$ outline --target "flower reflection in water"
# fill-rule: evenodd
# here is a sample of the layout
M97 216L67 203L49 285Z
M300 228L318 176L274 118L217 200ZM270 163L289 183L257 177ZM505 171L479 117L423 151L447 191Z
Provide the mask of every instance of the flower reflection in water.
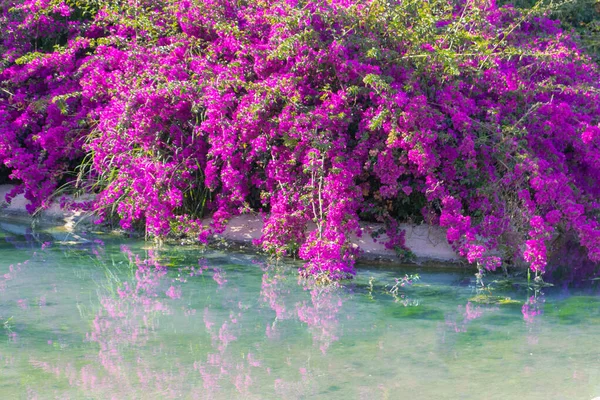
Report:
M543 304L545 300L542 292L537 292L528 298L526 302L522 307L521 311L523 315L523 319L529 324L533 323L537 317L543 313Z
M310 291L311 298L310 301L303 301L296 304L296 309L299 320L307 324L312 334L314 343L318 346L322 353L325 354L332 343L338 340L339 323L338 316L343 305L341 290L335 286L331 286L319 287L318 285L310 284L305 289Z
M226 273L226 269L201 259L198 265L168 269L162 253L150 250L143 256L122 245L121 251L130 266L124 270L109 271L115 260L108 261L108 251L104 251L101 243L89 250L90 256L107 269L107 280L98 287L97 309L90 316L90 329L86 335L86 343L97 348L97 355L81 364L33 357L29 359L30 366L66 381L73 390L83 391L88 397L109 398L125 393L142 393L165 398L263 398L268 386L273 397L296 398L314 394L316 386L311 377L310 357L317 356L311 351L298 357L297 349L285 349L288 335L304 336L301 332L310 332L317 353L324 356L341 335L339 316L348 293L338 286L320 286L309 280L298 280L294 274L280 266L257 262L251 267L262 272L257 288L253 283L230 282L240 277ZM34 304L25 298L17 304L24 309ZM280 325L286 320L285 334L281 336ZM16 332L10 340L19 340Z
M533 295L531 295L523 305L521 311L525 322L527 326L527 336L526 336L528 345L533 346L537 345L539 342L539 333L541 329L539 317L543 314L543 308L545 301L545 294L538 288L534 288Z
M470 288L450 286L425 275L427 284L402 286L402 278L391 282L390 271L369 270L375 277L367 284L365 272L345 287L319 285L307 279L298 279L294 265L273 265L260 258L237 253L206 252L200 262L194 249L150 250L114 246L107 239L107 244L93 243L65 254L63 246L56 242L42 250L39 241L35 257L30 246L18 252L20 259L0 260L0 323L15 318L5 325L0 350L0 365L14 375L34 377L24 384L13 383L20 397L39 398L178 398L219 399L242 398L394 398L394 390L421 390L421 376L431 373L435 378L460 381L466 364L481 362L492 371L502 359L487 356L515 341L527 351L527 358L505 358L510 368L537 379L546 364L528 354L549 354L546 342L548 320L554 318L555 307L549 307L543 316L544 296L540 293L527 296L525 304L477 303ZM572 375L585 380L590 358L586 362L574 361ZM575 345L567 340L560 346L574 354ZM483 300L495 301L502 296L489 296ZM549 288L549 306L554 299ZM448 274L439 275L449 281Z
M456 313L452 313L446 316L445 325L456 333L467 332L470 322L480 318L486 313L495 312L499 311L498 307L476 305L470 301L464 306L458 304Z
M156 254L150 250L147 259L142 259L123 246L122 251L127 255L134 271L133 279L122 283L116 290L116 296L109 293L100 295L101 307L94 318L91 331L87 336L87 340L99 345L98 360L102 368L101 372L94 366L89 366L81 373L86 379L81 381L90 390L113 393L125 390L131 393L135 391L136 387L159 392L168 397L175 397L180 394L176 388L185 381L185 374L180 370L172 368L167 372L153 366L147 351L136 351L149 345L154 340L160 315L167 315L172 312L168 302L169 297L164 298L163 294L170 291L177 292L181 289L169 285L166 267L160 265ZM152 350L158 353L162 352L162 343ZM164 285L170 289L164 290Z

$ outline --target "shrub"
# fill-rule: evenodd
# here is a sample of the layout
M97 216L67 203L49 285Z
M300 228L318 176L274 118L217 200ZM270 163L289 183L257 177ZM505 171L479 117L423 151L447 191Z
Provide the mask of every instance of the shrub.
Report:
M486 1L397 2L380 0L146 1L123 5L99 1L92 10L83 11L74 3L21 1L13 10L36 6L34 17L4 8L2 91L0 103L0 161L12 171L34 207L41 205L74 161L87 154L79 184L99 194L93 208L106 217L116 212L124 229L141 220L149 235L164 236L180 221L199 227L204 209L212 213L212 230L219 231L230 216L254 209L266 212L263 235L257 244L276 254L297 252L311 273L343 277L352 273L356 252L348 237L359 230L359 216L386 222L393 228L397 219L424 221L446 227L448 240L468 261L493 270L502 262L496 250L513 260L523 259L536 271L544 271L551 239L565 232L575 232L593 262L600 260L599 194L599 76L597 67L556 21L546 18L540 4L525 12ZM32 34L32 26L55 29L45 35ZM48 49L48 37L55 37L59 47ZM306 234L310 223L317 228Z

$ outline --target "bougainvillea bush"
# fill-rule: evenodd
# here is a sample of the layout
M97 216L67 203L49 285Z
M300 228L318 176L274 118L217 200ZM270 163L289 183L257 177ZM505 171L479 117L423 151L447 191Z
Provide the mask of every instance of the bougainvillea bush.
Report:
M263 234L257 245L277 255L297 253L306 263L306 272L342 277L352 273L357 251L348 243L363 218L387 223L391 247L402 248L404 235L397 231L397 221L425 222L446 227L448 241L471 263L492 270L504 262L525 262L535 271L543 273L554 239L566 235L576 236L592 262L600 261L600 126L600 74L597 67L558 22L547 18L541 3L525 12L489 1L277 0L144 0L138 1L0 0L0 48L3 55L0 73L0 161L18 184L8 198L24 191L32 210L44 206L57 187L64 184L96 194L94 202L78 205L95 211L101 218L117 217L124 229L143 227L148 235L195 234L202 242L238 213L261 212L265 219ZM201 225L203 214L212 215L211 227Z

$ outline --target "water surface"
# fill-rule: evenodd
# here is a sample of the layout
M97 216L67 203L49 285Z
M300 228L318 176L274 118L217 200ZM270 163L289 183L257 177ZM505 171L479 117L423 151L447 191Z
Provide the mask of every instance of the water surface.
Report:
M0 233L0 392L5 399L237 399L591 399L600 395L600 299L594 287L577 291L554 288L533 291L524 282L496 283L493 290L478 288L472 272L360 266L356 279L339 287L323 287L297 278L298 263L288 262L276 264L263 257L235 252L206 251L193 247L152 249L148 244L111 237L78 237L52 232L32 233L21 227L3 224ZM420 279L411 285L395 286L397 278L418 274Z

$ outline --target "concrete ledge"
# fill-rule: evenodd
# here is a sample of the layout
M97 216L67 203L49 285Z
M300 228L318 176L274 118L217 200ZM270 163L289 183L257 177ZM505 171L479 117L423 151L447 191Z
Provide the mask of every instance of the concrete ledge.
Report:
M54 203L48 208L34 215L29 214L26 209L28 202L22 194L17 196L8 204L5 200L5 195L14 187L14 185L0 185L0 219L6 220L10 220L24 224L47 226L64 226L65 229L70 232L77 230L79 226L89 228L91 221L91 215L80 211L75 211L62 209L58 203Z
M464 261L460 258L447 242L445 230L437 226L422 225L400 224L399 228L406 231L406 246L416 257L415 262L419 264L426 263L460 263ZM398 262L398 257L393 250L386 249L384 244L388 239L387 235L381 234L376 240L371 236L371 232L375 232L383 228L383 224L369 223L362 223L361 227L363 232L360 238L355 235L351 236L351 242L362 250L360 260L376 260ZM262 218L258 216L246 215L242 215L231 218L222 237L226 240L245 245L251 244L253 240L260 238L263 224Z
M24 224L32 224L42 226L55 226L62 227L62 231L74 233L78 230L86 230L92 227L90 215L77 211L62 210L57 203L33 217L28 214L25 207L27 202L23 195L18 195L9 205L4 201L5 195L12 189L13 185L0 185L0 221ZM400 224L399 228L406 231L406 246L415 256L415 263L420 264L427 264L437 266L462 263L464 260L456 254L446 240L446 234L444 229L436 226L422 225ZM372 223L361 223L362 234L359 238L356 234L351 237L351 242L361 250L359 261L370 261L377 260L389 262L400 262L394 250L386 249L384 244L388 239L385 234L381 234L377 239L373 239L370 233L379 231L384 225ZM262 217L253 215L242 215L231 218L224 233L218 238L244 246L252 246L252 241L261 237L263 224Z

